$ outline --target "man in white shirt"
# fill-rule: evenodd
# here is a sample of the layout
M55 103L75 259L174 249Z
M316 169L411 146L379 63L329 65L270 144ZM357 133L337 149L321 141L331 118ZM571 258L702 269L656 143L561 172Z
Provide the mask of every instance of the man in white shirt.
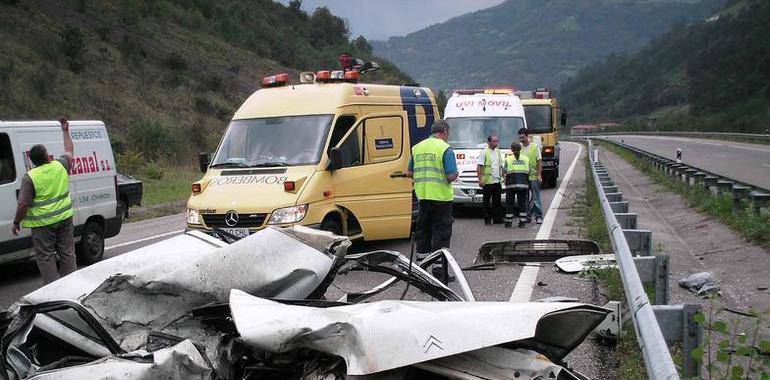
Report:
M496 223L502 223L501 188L501 180L503 176L503 159L502 154L497 147L499 143L499 137L493 134L487 137L487 147L481 151L477 159L477 173L479 184L483 191L483 205L484 221L485 225L491 225L493 221Z

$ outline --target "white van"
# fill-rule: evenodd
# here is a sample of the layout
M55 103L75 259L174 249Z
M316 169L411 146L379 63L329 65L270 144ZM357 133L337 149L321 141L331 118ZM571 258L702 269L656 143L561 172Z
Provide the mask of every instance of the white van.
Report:
M70 121L70 131L74 144L73 164L70 173L70 195L73 201L76 248L80 262L91 263L101 260L104 250L104 239L119 234L122 222L122 212L118 209L115 161L104 123L100 121ZM59 158L64 152L61 124L57 121L41 121L7 122L0 121L0 263L26 259L34 255L29 228L22 228L18 236L11 233L22 178L33 166L28 156L30 148L37 143L45 145L52 159Z
M482 205L482 189L478 186L477 165L477 159L480 153L487 145L487 136L494 133L500 138L498 147L504 154L510 154L510 146L513 141L518 141L518 130L527 126L523 107L520 98L514 94L513 89L481 89L479 90L455 90L453 94L448 100L444 113L444 118L450 126L450 130L448 142L451 146L456 156L459 175L454 185L454 204L473 205Z

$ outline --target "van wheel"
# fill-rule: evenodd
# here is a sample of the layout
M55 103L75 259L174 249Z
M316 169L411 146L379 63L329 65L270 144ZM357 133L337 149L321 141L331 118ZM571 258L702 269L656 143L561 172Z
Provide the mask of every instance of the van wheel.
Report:
M329 231L336 235L342 235L342 229L341 225L335 218L331 217L326 217L321 224L320 229L324 231Z
M102 226L95 222L89 222L85 225L80 242L77 247L77 252L80 260L87 264L92 264L101 260L104 253L104 232Z

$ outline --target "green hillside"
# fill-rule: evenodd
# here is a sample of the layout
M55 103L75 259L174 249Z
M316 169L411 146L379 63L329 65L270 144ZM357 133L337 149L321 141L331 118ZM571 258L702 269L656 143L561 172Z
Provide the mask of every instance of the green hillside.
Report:
M630 52L642 47L650 38L667 30L676 22L697 20L711 14L724 0L683 1L663 0L508 0L498 6L467 14L402 37L394 37L385 42L373 42L375 53L391 60L421 83L443 89L483 86L512 85L518 88L548 87L556 88L567 79L575 75L580 68L602 59L612 52Z
M116 150L125 162L191 163L199 150L213 149L234 111L249 94L258 89L262 76L288 71L294 79L299 71L338 68L338 54L347 53L364 58L371 58L371 48L362 37L351 42L347 23L322 7L309 14L300 10L300 1L292 2L288 7L268 0L130 0L94 1L0 0L0 120L55 119L64 114L73 119L101 119L107 123ZM413 81L389 63L377 60L383 67L382 71L365 76L366 81L393 83Z
M761 0L730 1L724 9L708 20L688 27L680 24L632 56L610 56L603 62L586 68L573 80L564 85L562 90L563 100L575 121L636 120L629 126L635 128L686 129L758 132L765 131L770 123L770 27L770 2Z

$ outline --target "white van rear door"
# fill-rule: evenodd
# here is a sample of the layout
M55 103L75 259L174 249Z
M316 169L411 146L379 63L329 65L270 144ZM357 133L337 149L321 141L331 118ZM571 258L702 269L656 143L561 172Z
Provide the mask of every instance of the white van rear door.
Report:
M15 260L30 253L28 248L31 246L30 229L21 229L18 236L14 236L11 231L18 201L18 193L22 178L25 172L23 161L23 151L15 144L14 131L10 129L0 129L0 263Z
M73 160L70 175L71 182L75 187L76 192L72 197L76 210L76 225L84 224L91 216L100 216L107 219L116 217L117 197L115 183L115 163L105 126L101 123L96 124L90 123L71 123L70 131L74 144Z

